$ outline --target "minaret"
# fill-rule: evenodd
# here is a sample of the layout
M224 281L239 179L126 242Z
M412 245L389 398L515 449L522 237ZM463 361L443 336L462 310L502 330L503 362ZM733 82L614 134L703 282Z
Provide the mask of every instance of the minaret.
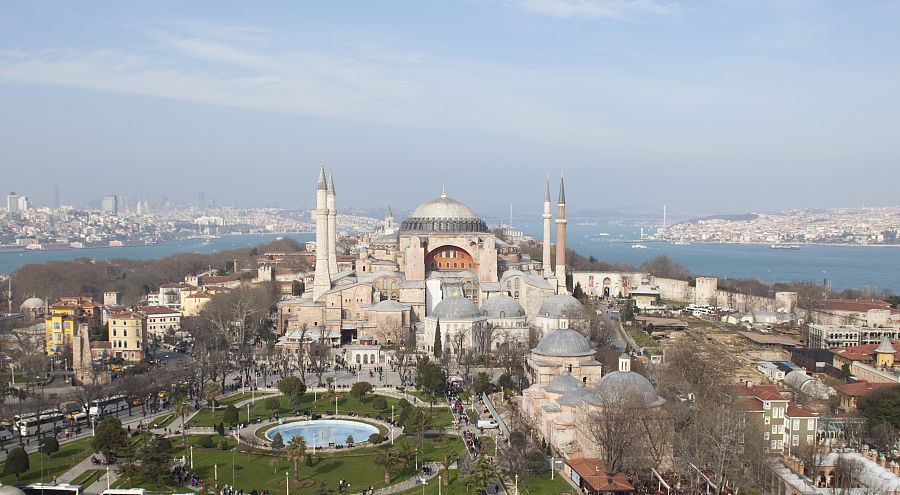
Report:
M324 169L324 164L321 164L316 191L316 208L313 213L316 224L316 255L315 272L313 286L313 301L318 300L326 292L331 289L331 283L328 256L329 242L327 196L327 187Z
M338 267L336 257L337 242L336 241L336 220L335 197L335 191L334 187L333 174L329 173L327 185L326 203L328 210L328 264L331 277L337 276L338 272Z
M563 177L561 175L556 224L557 228L556 239L556 261L555 274L557 279L558 293L562 294L567 293L566 282L566 206Z
M549 179L548 175L545 184L545 191L543 209L543 246L542 263L543 277L550 278L553 274L551 255L551 201Z

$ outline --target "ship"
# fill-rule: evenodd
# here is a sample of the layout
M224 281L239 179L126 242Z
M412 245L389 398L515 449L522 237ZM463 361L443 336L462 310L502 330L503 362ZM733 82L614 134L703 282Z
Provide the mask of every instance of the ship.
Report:
M641 243L636 243L631 245L631 248L636 249L647 249L647 246Z
M794 244L772 244L770 249L784 249L799 250L801 246Z

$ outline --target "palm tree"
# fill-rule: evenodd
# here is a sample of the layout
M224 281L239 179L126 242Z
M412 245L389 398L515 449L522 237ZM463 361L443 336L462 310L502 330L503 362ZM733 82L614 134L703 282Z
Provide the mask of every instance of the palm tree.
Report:
M376 465L384 469L384 480L386 486L390 483L391 474L404 462L396 450L392 448L382 448L377 450L376 451L374 461Z
M297 435L297 436L292 437L285 450L285 456L294 464L295 477L298 481L300 480L299 473L299 463L306 457L307 446L305 440L302 436Z
M186 416L190 409L190 405L184 399L184 397L179 397L175 403L173 412L176 416L180 416L182 420L182 424L181 428L183 445L187 446L186 439L186 430L187 430L185 422Z
M485 487L494 475L493 469L491 467L485 460L485 456L481 456L476 462L471 471L464 476L464 480L467 490L470 490L474 487L476 493L485 493L486 491Z
M212 382L206 385L205 392L205 398L211 403L212 407L212 412L211 416L214 417L215 415L215 408L216 404L215 399L221 392L221 388L219 384Z

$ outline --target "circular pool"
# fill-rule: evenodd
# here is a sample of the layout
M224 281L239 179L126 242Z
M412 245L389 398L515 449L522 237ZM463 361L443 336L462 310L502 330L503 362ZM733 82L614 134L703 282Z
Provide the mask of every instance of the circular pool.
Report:
M287 445L294 436L303 436L308 447L327 447L331 445L346 444L348 436L352 436L356 444L367 441L369 436L375 433L379 433L379 429L372 425L356 421L346 420L310 420L289 423L277 426L266 431L265 436L270 442L275 435L280 433L284 444Z

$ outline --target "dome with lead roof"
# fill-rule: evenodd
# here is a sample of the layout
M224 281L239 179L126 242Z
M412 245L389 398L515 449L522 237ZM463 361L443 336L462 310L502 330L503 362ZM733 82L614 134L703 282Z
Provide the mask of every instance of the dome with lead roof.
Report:
M584 387L584 384L579 380L566 371L551 380L545 388L547 392L563 394L575 389Z
M0 484L0 495L25 495L25 492L15 486L9 485Z
M562 357L576 357L593 355L594 351L587 339L577 331L569 329L557 329L552 331L543 337L532 351L536 354L547 356Z
M447 196L443 191L440 197L422 204L417 207L408 218L401 223L400 231L446 232L488 232L487 224L482 220L466 205Z
M525 312L521 305L513 298L508 295L502 294L500 295L494 295L486 299L483 303L481 308L484 315L490 318L501 318L524 317Z
M42 309L46 303L40 298L36 297L32 297L27 299L21 304L20 309L25 310Z
M636 403L645 407L659 406L666 400L659 396L650 381L645 377L633 371L614 371L602 377L592 391L590 397L586 399L593 404L600 407L611 404L623 404Z
M481 314L472 302L467 298L460 296L455 296L444 299L435 306L430 316L440 319L456 320L480 318Z
M584 309L580 302L571 295L555 295L545 300L540 307L538 314L539 317L562 318L581 318L584 314Z

